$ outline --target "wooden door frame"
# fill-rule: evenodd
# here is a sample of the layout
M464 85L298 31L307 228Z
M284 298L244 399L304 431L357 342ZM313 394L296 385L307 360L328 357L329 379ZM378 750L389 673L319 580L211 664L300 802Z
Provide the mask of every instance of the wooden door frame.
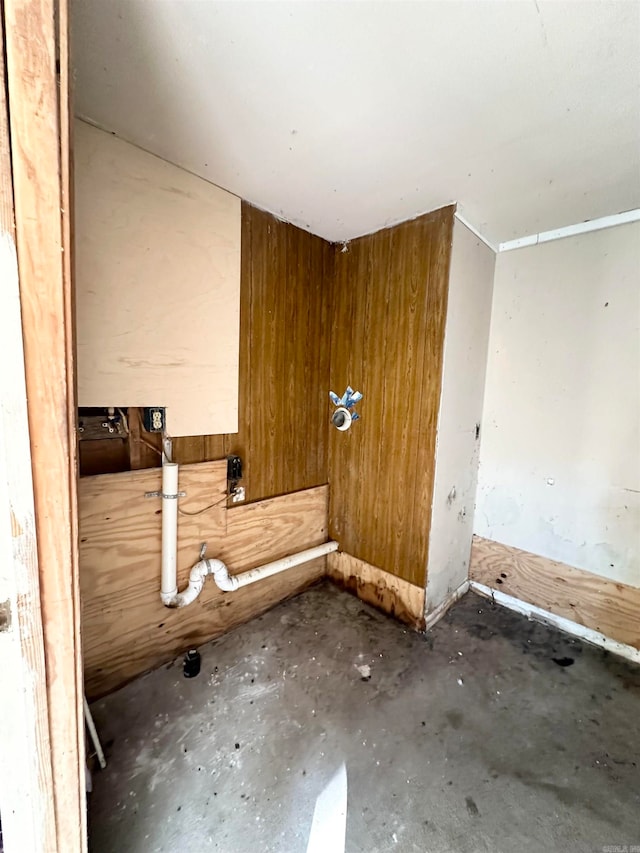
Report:
M0 98L0 310L4 360L0 378L0 666L3 677L2 722L0 729L0 809L6 853L30 850L51 853L81 853L86 850L85 769L79 601L74 356L69 144L68 10L66 0L4 0L0 4L4 60L0 64L2 91Z

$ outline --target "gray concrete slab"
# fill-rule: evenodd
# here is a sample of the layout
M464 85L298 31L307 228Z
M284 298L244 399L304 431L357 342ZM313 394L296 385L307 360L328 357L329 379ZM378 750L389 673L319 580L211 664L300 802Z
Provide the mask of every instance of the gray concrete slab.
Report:
M180 660L149 674L91 707L107 749L108 769L95 775L90 811L92 853L206 853L294 853L305 852L316 800L342 763L346 764L348 792L347 853L386 851L449 853L556 851L601 851L608 845L640 845L640 669L547 627L524 619L470 593L429 633L420 636L325 583L202 648L202 671L196 679L184 679Z

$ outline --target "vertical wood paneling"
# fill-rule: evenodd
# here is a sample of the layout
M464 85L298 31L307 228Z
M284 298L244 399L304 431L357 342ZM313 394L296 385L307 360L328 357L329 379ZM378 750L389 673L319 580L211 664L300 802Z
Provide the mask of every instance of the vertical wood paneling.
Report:
M329 357L329 301L334 248L324 240L243 203L242 221L239 422L239 433L222 436L200 436L174 439L174 458L181 463L205 462L234 452L243 458L247 501L252 501L313 487L327 482L327 440Z
M348 433L330 432L330 533L348 554L422 587L425 581L435 460L435 442L440 393L449 268L454 208L450 207L351 242L346 252L336 251L332 302L333 334L330 378L332 389L340 394L348 383L366 395L359 407L362 418Z
M310 342L311 352L316 354L316 358L322 362L316 381L319 381L319 399L318 420L315 430L315 457L310 461L311 473L316 474L322 472L328 482L328 455L329 419L331 407L328 396L331 349L333 340L331 297L335 271L335 246L327 241L312 241L311 269L323 269L322 281L320 285L322 292L321 309L315 319L310 313ZM313 358L310 358L308 370L308 382L311 387L315 371ZM326 375L326 381L320 378Z

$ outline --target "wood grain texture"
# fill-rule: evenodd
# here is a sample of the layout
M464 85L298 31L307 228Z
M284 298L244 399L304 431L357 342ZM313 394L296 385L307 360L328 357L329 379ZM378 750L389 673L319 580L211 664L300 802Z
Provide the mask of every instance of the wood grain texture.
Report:
M425 582L435 462L435 443L440 395L454 207L449 207L349 243L346 252L336 251L332 304L331 389L340 394L348 384L364 393L364 400L357 406L362 418L346 433L331 430L329 442L330 533L347 553L421 587Z
M161 529L160 501L143 497L144 492L160 488L160 469L82 478L80 500L82 588L86 691L92 697L102 695L194 646L214 638L253 617L323 576L325 569L325 558L230 593L223 593L208 579L200 598L187 608L176 610L165 608L160 601ZM326 486L231 509L225 507L226 465L224 461L185 466L180 469L179 488L188 494L180 500L180 510L193 513L214 503L216 507L196 516L179 515L178 570L179 589L186 585L190 568L198 559L201 542L208 542L207 554L224 560L234 574L326 541L328 502Z
M130 469L130 458L127 439L100 439L98 440L84 440L79 442L79 468L81 476L87 476L125 471Z
M640 650L640 588L628 586L561 563L474 535L471 554L470 579L598 632Z
M145 431L143 423L143 411L137 407L129 407L127 419L129 432L127 441L129 462L128 469L133 470L156 467L160 465L162 457L162 435L158 433L150 433Z
M115 473L146 468L154 468L159 466L162 454L162 437L160 433L150 433L144 430L142 409L136 407L129 407L126 416L128 434L123 433L122 437L98 438L83 437L79 442L79 468L80 476L89 476L110 473ZM188 458L185 462L193 461ZM202 461L198 458L194 461Z
M47 682L50 747L54 783L55 841L46 849L74 853L86 849L84 762L84 729L79 661L80 655L77 520L73 300L69 255L71 250L69 221L70 186L68 146L68 93L60 90L68 85L67 10L65 0L7 0L3 4L6 33L6 55L15 212L26 377Z
M181 438L174 440L174 457L179 463L204 461L233 453L243 457L247 501L254 501L327 483L327 443L329 356L329 283L332 272L333 249L327 242L243 202L242 209L239 423L238 434Z
M77 429L77 340L75 262L76 255L75 230L75 164L74 153L70 17L68 0L56 0L55 7L58 39L57 48L58 93L60 149L61 219L62 233L65 325L68 330L65 339L68 385L66 396L67 421L69 434L69 461L71 504L70 524L71 530L71 591L73 598L73 631L76 641L74 660L76 690L75 695L75 706L77 746L75 753L78 763L78 774L80 786L80 841L83 853L88 849L88 829L86 799L86 750L84 678L81 639L78 492L79 470L79 443Z
M425 623L425 590L402 579L343 552L334 552L327 556L327 576L335 583L385 613L393 616L419 630L423 630Z
M227 455L227 436L223 435L200 435L202 436L180 437L173 439L173 458L180 464L193 464L206 461L219 460Z
M0 739L0 795L2 810L2 836L6 850L56 850L56 837L52 767L50 747L44 642L42 620L24 364L18 267L15 241L13 195L4 55L3 19L0 14L0 229L0 321L5 368L0 373L0 630L0 670L3 682Z

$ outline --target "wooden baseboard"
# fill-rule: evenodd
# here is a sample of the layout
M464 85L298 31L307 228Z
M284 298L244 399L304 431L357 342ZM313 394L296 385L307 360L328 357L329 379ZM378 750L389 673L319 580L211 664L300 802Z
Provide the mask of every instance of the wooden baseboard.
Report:
M434 626L458 600L464 596L469 589L469 581L465 580L460 586L447 596L445 600L433 610L427 614L425 621L425 630L428 630Z
M599 647L607 651L625 658L640 665L640 650L610 638L598 632L533 605L489 587L476 581L470 581L469 588L474 592L492 600L492 602L501 605L530 619L555 627L586 642Z
M590 642L595 642L594 634L636 650L640 649L640 588L618 583L588 572L528 552L479 537L474 536L470 564L470 578L473 588L475 583L515 600L528 604L541 611L578 626L574 630L562 624L563 629L579 635L579 626L591 632L588 636L583 631L581 635Z
M425 590L404 580L343 552L337 552L327 555L327 572L329 579L342 588L356 595L362 600L387 614L391 615L419 630L424 628Z
M187 649L212 639L253 618L322 578L326 572L325 557L228 594L222 592L209 579L197 601L183 609L167 609L160 601L161 516L159 499L144 499L144 493L160 488L160 469L149 469L81 479L80 484L80 559L83 619L83 640L86 693L93 699L112 691L137 676L168 661ZM208 542L207 556L224 559L233 574L322 543L327 540L328 488L324 486L242 506L226 509L226 460L180 467L179 488L188 494L179 502L182 510L193 513L214 504L202 514L179 516L178 571L179 589L186 585L191 565L197 561L201 542Z

